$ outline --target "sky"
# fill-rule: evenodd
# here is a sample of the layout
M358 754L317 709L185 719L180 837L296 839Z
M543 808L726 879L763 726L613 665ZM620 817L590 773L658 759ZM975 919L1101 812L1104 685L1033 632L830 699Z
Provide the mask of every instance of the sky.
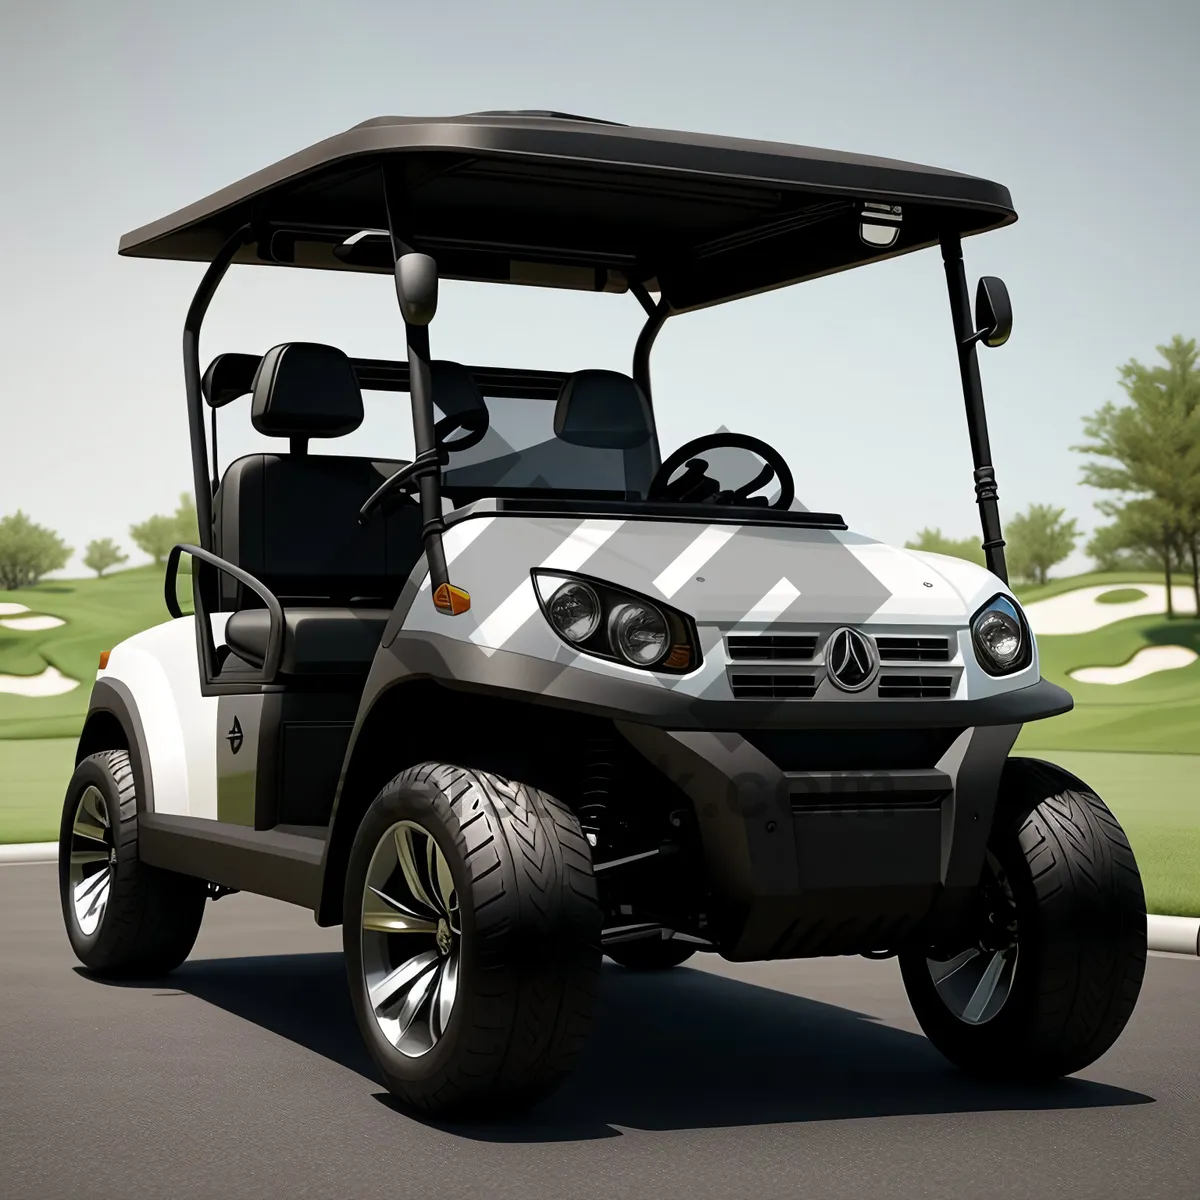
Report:
M1014 299L1015 329L1008 346L980 354L1003 515L1037 502L1061 505L1088 530L1098 523L1094 493L1080 485L1082 418L1119 393L1116 368L1133 357L1147 362L1174 333L1200 337L1200 5L1193 0L1082 4L1077 0L976 4L863 0L841 5L745 0L725 5L669 0L541 3L208 0L204 5L40 2L0 5L0 226L6 239L0 286L0 515L21 509L77 548L66 574L80 573L79 553L91 538L114 537L138 561L128 526L174 506L191 483L180 347L182 321L201 266L117 257L118 237L358 121L385 114L444 115L499 108L557 109L633 124L799 143L927 163L992 179L1010 188L1019 222L964 243L967 276L1002 275ZM651 361L663 453L721 425L768 439L789 459L805 506L842 512L852 528L900 545L925 525L962 537L977 533L970 454L940 258L936 249L668 321ZM627 369L642 313L633 298L446 282L431 334L435 356L494 366ZM229 273L203 329L202 364L222 350L262 351L283 340L320 340L365 357L403 357L403 332L388 278L243 266ZM363 428L338 449L395 456L412 444L405 411L373 401ZM261 446L243 403L221 412L222 460ZM1080 551L1061 570L1087 566Z

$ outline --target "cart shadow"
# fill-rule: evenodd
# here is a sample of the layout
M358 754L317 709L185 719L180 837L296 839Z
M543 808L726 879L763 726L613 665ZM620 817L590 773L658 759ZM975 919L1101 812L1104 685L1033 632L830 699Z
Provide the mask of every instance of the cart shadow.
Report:
M974 1112L1079 1109L1153 1103L1153 1097L1106 1084L1071 1078L1041 1087L982 1084L951 1068L922 1036L886 1026L854 1010L688 968L652 975L638 975L605 965L603 1011L586 1053L562 1089L515 1120L458 1122L444 1127L463 1137L489 1142L536 1143L620 1136L620 1128L663 1130ZM166 979L141 986L188 993L374 1080L378 1079L355 1026L340 953L191 961ZM378 1093L375 1099L401 1116L411 1118L388 1093Z

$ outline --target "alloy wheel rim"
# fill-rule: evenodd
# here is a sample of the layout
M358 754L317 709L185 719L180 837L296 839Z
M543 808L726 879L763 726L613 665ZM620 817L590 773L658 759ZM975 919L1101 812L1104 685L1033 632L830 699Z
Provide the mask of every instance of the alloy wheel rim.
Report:
M990 927L986 938L947 959L927 958L926 962L936 991L948 1010L964 1024L975 1026L986 1024L1000 1013L1012 992L1017 970L1019 954L1015 908L1012 892L1002 868L990 851L986 859L991 873L990 889L993 899L987 917Z
M362 962L368 1005L379 1031L394 1048L409 1057L419 1057L435 1047L449 1025L457 993L462 947L461 913L448 862L433 836L416 822L401 821L390 827L378 842L369 864L363 893L361 931Z
M78 928L84 936L92 936L99 927L105 913L110 892L115 853L111 820L106 800L98 787L90 784L79 798L73 819L69 852L70 856L68 877L72 907Z

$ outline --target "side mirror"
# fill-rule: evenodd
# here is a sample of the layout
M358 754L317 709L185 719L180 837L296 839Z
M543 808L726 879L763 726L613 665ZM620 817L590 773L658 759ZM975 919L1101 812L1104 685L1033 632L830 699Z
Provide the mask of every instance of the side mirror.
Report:
M397 260L395 266L395 285L400 308L406 326L428 326L436 313L438 289L438 276L435 260L427 255L414 252L403 255Z
M984 276L979 280L975 302L975 318L976 332L971 341L982 340L988 347L998 347L1006 343L1011 334L1013 322L1012 306L1007 288L1001 278Z

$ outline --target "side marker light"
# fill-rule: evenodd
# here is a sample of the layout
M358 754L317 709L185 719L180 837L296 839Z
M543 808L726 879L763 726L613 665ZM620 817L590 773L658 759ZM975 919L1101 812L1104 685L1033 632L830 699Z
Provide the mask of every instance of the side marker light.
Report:
M456 616L466 612L470 609L470 597L468 592L451 584L443 583L437 587L433 595L433 602L436 609L447 615Z

